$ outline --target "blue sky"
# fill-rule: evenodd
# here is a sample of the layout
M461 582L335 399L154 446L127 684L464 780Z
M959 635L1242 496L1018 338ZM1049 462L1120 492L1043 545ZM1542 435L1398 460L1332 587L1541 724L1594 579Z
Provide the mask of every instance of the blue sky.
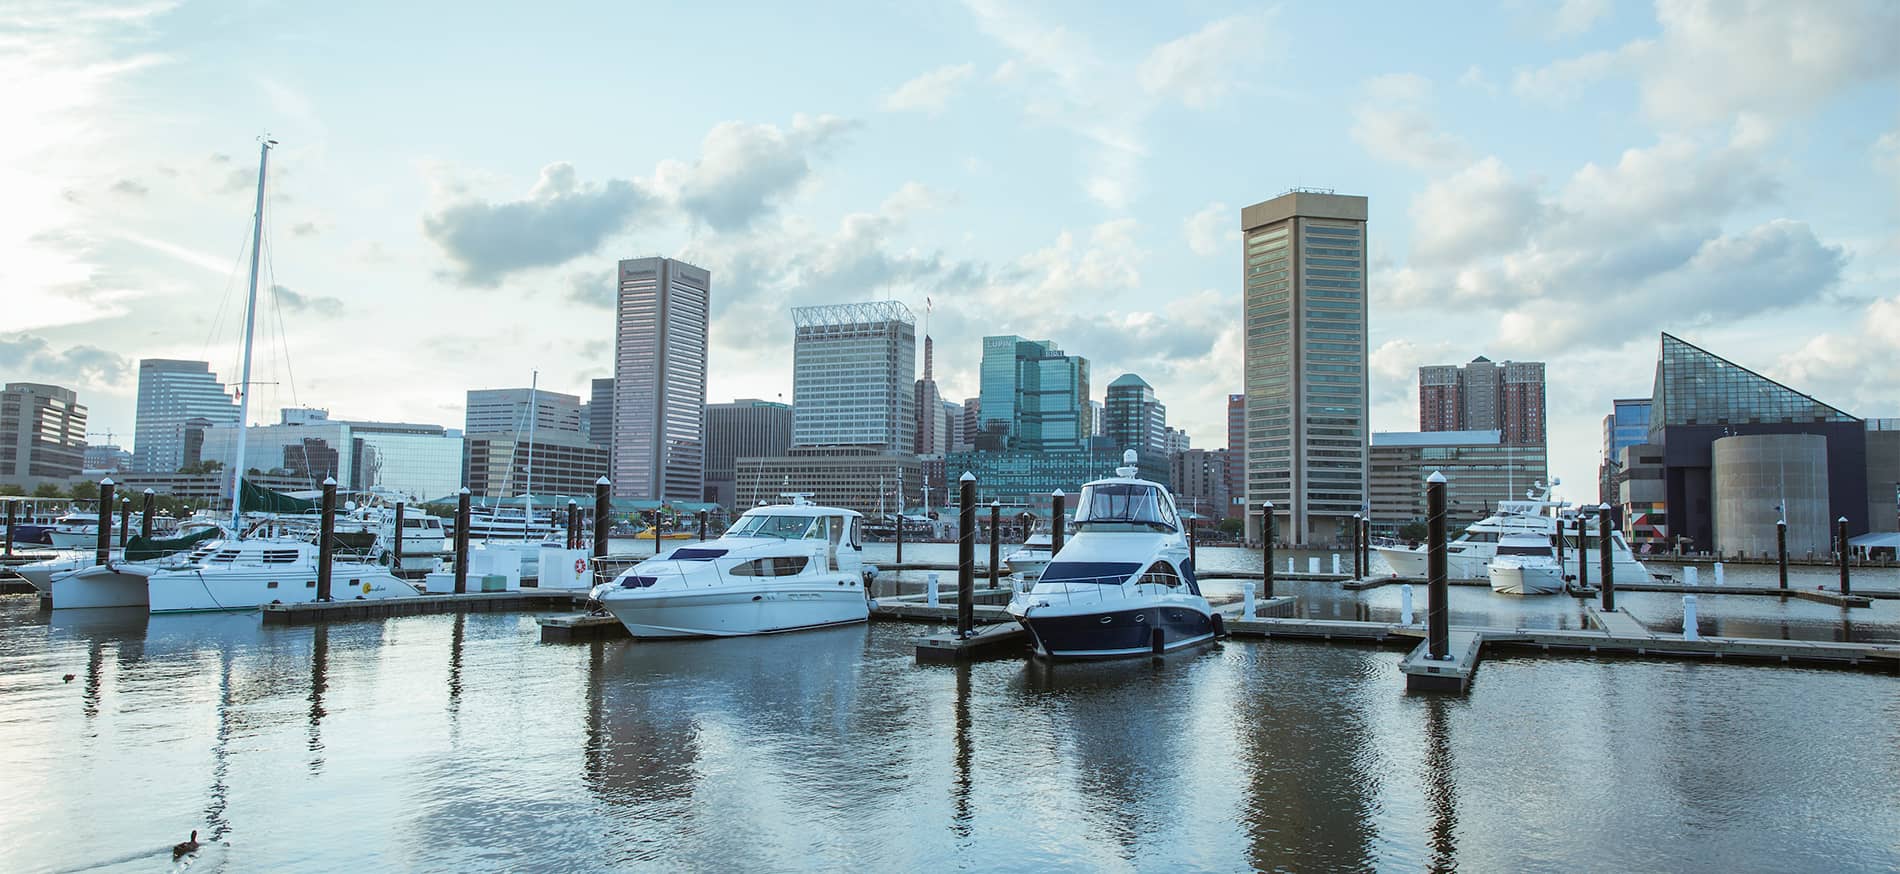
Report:
M1145 376L1198 446L1224 446L1224 395L1240 388L1238 208L1301 185L1370 197L1374 429L1415 429L1415 367L1485 356L1549 361L1553 463L1588 498L1609 399L1648 394L1659 330L1668 330L1865 416L1900 415L1900 51L1900 8L1887 3L1613 2L1297 5L965 2L750 6L595 4L78 4L29 0L0 12L0 103L14 133L0 143L0 288L0 378L58 381L79 388L98 432L130 433L137 357L204 357L231 380L258 132L275 135L267 300L261 313L255 419L297 402L346 416L460 424L464 390L527 383L573 392L610 371L609 270L620 256L673 254L714 270L711 400L790 393L790 306L895 296L921 314L928 295L946 397L973 396L981 335L1019 332L1091 358L1096 394L1125 370Z

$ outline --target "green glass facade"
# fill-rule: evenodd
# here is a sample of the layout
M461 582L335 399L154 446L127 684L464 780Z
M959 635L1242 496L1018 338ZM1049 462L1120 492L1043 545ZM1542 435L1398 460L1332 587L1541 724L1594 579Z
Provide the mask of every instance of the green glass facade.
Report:
M945 473L952 481L967 471L976 476L979 504L986 505L995 499L1007 507L1026 508L1039 512L1048 512L1051 494L1059 489L1073 498L1087 481L1113 476L1122 459L1122 450L1099 438L1091 448L1076 451L1050 452L1015 450L962 452L949 454L946 459ZM1160 456L1151 458L1143 456L1138 463L1139 477L1167 485L1169 481L1168 459Z
M1013 335L985 337L981 373L980 433L973 440L980 448L1051 452L1071 452L1085 449L1091 430L1089 364L1085 357L1066 355L1051 341L1032 341Z

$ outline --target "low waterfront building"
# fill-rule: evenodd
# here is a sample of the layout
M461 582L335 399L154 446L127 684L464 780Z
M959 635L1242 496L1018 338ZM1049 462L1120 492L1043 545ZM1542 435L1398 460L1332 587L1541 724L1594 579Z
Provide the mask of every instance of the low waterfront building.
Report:
M34 383L7 383L0 395L0 484L17 485L29 492L43 483L62 485L85 470L87 408L77 402L77 396L72 390L59 386Z
M1006 506L1025 508L1045 514L1049 509L1051 492L1060 489L1073 498L1088 481L1112 476L1122 462L1123 451L1104 437L1091 440L1089 449L1066 452L1041 452L1022 450L982 450L950 454L945 461L945 477L954 483L966 471L977 476L977 492L980 502L1000 501ZM1169 461L1164 455L1138 456L1139 476L1167 485L1170 480Z
M1867 460L1868 516L1870 532L1900 532L1900 418L1866 419Z
M1539 483L1548 482L1548 461L1543 446L1515 446L1505 442L1499 430L1404 432L1375 432L1371 439L1370 512L1374 534L1393 537L1408 523L1426 521L1424 481L1434 472L1442 472L1447 480L1447 529L1455 533L1491 514L1500 500L1521 500Z
M531 442L525 433L508 431L466 434L462 442L466 445L463 483L477 499L503 499L527 495L590 495L598 479L608 474L610 451L579 432L556 431L536 434ZM449 489L436 494L449 494L455 490Z
M1667 519L1662 447L1646 443L1622 446L1618 451L1612 488L1613 498L1607 502L1620 511L1621 525L1633 550L1643 554L1666 551L1670 548Z
M760 503L780 503L784 493L808 493L815 504L852 509L870 516L895 512L903 496L908 494L913 502L920 498L924 475L922 462L914 456L893 454L866 449L853 452L832 450L818 451L794 448L784 455L767 457L741 457L736 460L736 514Z

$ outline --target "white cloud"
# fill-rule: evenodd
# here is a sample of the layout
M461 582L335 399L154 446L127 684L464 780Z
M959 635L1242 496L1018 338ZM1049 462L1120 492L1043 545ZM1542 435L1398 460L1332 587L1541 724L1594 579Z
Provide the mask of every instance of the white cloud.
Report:
M1847 320L1858 328L1816 335L1793 352L1780 356L1779 365L1772 375L1858 415L1873 417L1900 415L1900 405L1893 393L1893 375L1900 372L1900 295L1874 300L1855 318Z
M1214 256L1224 251L1232 253L1238 249L1235 245L1241 238L1237 213L1223 202L1213 202L1189 217L1184 221L1183 233L1190 250L1200 256Z
M1519 73L1515 88L1523 96L1561 100L1577 94L1581 88L1614 72L1627 71L1638 79L1644 112L1659 125L1677 127L1725 123L1743 112L1780 120L1805 115L1848 88L1900 77L1900 5L1880 0L1841 0L1824 3L1789 3L1778 0L1659 0L1657 7L1658 37L1633 40L1615 50L1595 52Z
M1900 183L1900 128L1880 135L1871 148L1873 162L1876 169Z
M1429 170L1460 166L1470 159L1471 150L1463 140L1442 130L1430 112L1432 89L1431 82L1418 74L1401 73L1378 76L1365 82L1363 97L1355 109L1351 135L1354 141L1376 158L1410 167Z
M1539 222L1544 208L1534 181L1515 179L1498 158L1489 156L1448 177L1433 182L1414 199L1410 212L1415 229L1412 253L1414 260L1424 264L1452 263L1518 246Z
M1552 27L1555 36L1576 36L1587 32L1611 10L1609 0L1562 0L1553 16Z
M655 169L654 188L671 198L689 215L719 230L730 230L746 226L773 208L806 181L812 172L810 157L824 153L858 124L834 115L795 115L789 127L733 121L716 124L702 140L699 157L694 162L664 161Z
M976 67L971 63L942 67L922 74L904 83L887 95L883 103L884 109L892 111L925 111L934 115L944 110L949 100L974 73Z
M1190 107L1205 108L1215 103L1250 70L1256 69L1263 63L1274 43L1269 12L1235 16L1211 22L1198 31L1155 47L1139 67L1138 78L1146 93L1176 100Z

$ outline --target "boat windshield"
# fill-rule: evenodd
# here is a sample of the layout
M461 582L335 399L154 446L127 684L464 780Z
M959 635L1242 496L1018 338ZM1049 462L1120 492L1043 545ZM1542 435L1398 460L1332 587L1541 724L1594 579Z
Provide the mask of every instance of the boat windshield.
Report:
M1177 530L1178 524L1172 505L1158 487L1139 483L1112 483L1089 484L1083 488L1075 514L1075 520L1078 525L1122 524L1151 527L1169 531Z
M749 514L744 516L727 532L727 536L750 537L776 537L786 539L798 539L804 537L814 521L814 517L789 515L765 514Z

